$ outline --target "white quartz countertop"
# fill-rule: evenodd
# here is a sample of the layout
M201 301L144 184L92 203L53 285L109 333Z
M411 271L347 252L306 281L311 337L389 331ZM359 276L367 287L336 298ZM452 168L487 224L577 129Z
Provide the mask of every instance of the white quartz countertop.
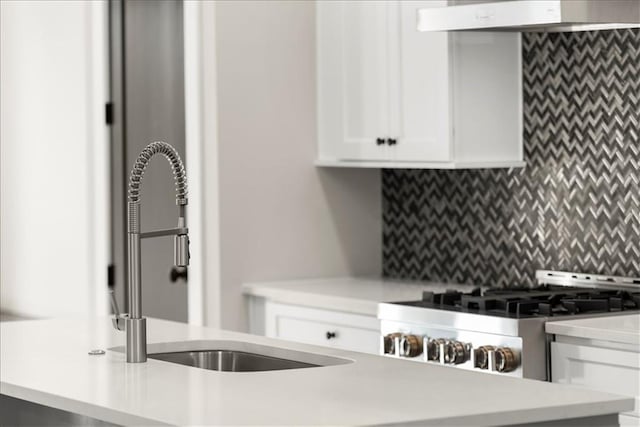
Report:
M0 393L22 399L118 424L227 425L375 425L385 424L454 425L495 425L563 419L621 412L633 409L633 399L564 385L466 371L447 367L313 346L153 319L148 320L149 344L193 340L231 340L248 342L291 350L351 359L353 363L324 367L281 371L236 373L211 371L150 359L147 363L126 364L122 353L107 351L105 355L91 356L86 353L92 349L107 349L124 343L125 335L113 329L109 318L16 321L0 323Z
M343 311L367 315L376 316L378 303L417 300L421 299L423 291L443 292L448 289L466 290L471 291L474 286L425 282L410 282L368 278L345 277L335 278L307 279L267 282L247 283L243 285L243 292L247 295L262 297L279 302Z
M547 322L545 326L546 332L559 335L608 341L630 344L640 345L640 314L631 314L629 315L619 315L560 321Z

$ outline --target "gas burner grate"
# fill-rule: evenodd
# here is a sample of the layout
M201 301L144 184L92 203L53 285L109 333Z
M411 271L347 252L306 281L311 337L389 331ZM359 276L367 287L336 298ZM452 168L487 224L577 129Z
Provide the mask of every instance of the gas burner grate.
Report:
M578 314L614 312L632 310L640 310L640 292L632 292L624 290L584 288L548 285L544 285L533 288L513 288L491 289L482 290L478 287L469 292L449 290L443 293L423 292L423 297L421 301L405 303L411 305L437 309L457 310L474 313L515 317L548 316L562 316Z

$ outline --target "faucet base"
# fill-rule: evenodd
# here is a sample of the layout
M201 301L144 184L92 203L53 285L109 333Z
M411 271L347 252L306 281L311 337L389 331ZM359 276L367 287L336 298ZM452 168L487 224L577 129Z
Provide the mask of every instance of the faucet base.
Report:
M147 361L146 336L146 318L125 318L126 341L126 345L125 349L126 353L126 363L141 363Z

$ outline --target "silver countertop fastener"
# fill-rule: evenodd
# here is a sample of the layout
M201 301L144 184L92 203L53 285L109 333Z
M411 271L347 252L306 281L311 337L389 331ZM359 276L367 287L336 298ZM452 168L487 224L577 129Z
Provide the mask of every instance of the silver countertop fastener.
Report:
M104 355L106 352L104 350L100 349L95 349L88 352L88 354L92 356L99 355Z

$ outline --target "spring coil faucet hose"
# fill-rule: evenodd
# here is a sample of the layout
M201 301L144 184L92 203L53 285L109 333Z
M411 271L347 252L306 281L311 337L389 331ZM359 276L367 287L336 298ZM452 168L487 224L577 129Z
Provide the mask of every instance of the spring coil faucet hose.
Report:
M189 263L189 245L188 230L186 222L187 190L187 179L183 163L177 151L168 143L157 141L149 144L145 147L136 160L130 174L128 197L128 223L127 227L128 245L127 280L129 313L125 315L117 314L113 324L117 330L126 330L126 361L130 363L138 363L147 361L146 344L146 319L142 316L141 253L141 239L166 236L174 236L174 265L178 267L187 267ZM158 154L163 155L170 163L175 181L176 203L178 207L178 216L177 227L168 229L141 232L140 228L141 182L145 171L152 157Z
M181 205L187 204L187 179L183 163L177 151L169 144L165 142L157 141L149 144L145 147L136 160L133 167L130 175L129 188L129 202L136 203L140 203L140 185L142 177L149 162L154 155L159 154L163 155L169 162L172 168L176 187L176 204Z

